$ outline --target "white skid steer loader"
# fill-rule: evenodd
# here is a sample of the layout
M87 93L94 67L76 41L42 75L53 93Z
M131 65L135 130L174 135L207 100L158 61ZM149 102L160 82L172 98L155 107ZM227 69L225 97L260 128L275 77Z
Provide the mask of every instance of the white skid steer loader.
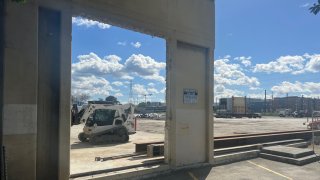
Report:
M121 105L99 104L89 104L87 108L81 114L79 118L80 122L84 122L85 125L83 129L83 132L79 133L78 138L81 142L88 142L92 144L112 143L117 142L128 142L130 134L134 134L136 129L136 120L134 116L134 108L131 104Z

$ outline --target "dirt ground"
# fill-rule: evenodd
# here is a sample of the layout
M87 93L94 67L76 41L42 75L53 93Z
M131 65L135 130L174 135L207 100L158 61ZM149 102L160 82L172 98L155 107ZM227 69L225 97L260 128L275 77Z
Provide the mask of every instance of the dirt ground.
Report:
M253 119L247 118L234 118L230 119L226 118L214 118L214 136L223 136L243 134L251 134L269 132L283 131L298 130L306 129L306 125L302 124L307 121L307 118L292 118L270 117L264 117L262 118ZM158 134L164 134L164 127L165 121L163 120L140 119L138 122L137 130L140 131Z
M155 141L164 141L164 130L165 120L138 119L137 132L136 134L130 136L129 142L120 144L94 145L87 143L83 143L78 140L77 136L82 131L83 125L71 126L71 134L70 141L71 145L70 158L70 166L71 174L109 168L119 167L132 164L143 163L143 158L128 158L120 160L113 160L102 162L94 161L96 157L106 157L127 154L133 153L135 148L134 143L138 142ZM244 134L248 134L270 132L296 130L305 130L307 126L302 124L308 120L305 118L291 118L269 117L264 117L260 119L251 119L247 118L237 119L214 118L214 136L223 136Z

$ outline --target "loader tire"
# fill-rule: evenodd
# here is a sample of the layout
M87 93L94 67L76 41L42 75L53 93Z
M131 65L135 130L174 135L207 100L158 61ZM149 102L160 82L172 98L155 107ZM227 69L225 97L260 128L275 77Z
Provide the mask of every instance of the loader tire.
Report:
M82 142L87 142L88 140L85 134L86 133L81 132L80 134L79 132L78 139Z
M129 138L129 136L127 132L124 128L120 128L122 129L119 129L118 134L122 142L128 142Z

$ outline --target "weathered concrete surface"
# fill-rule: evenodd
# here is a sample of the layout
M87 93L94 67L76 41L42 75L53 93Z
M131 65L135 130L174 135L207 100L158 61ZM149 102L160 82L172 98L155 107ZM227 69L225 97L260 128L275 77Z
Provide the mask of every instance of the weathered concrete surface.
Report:
M4 65L4 87L3 91L4 95L3 104L3 143L6 149L8 173L9 179L36 179L36 138L37 122L36 118L37 102L37 42L37 10L33 3L29 3L24 6L20 6L14 3L7 2L5 21L5 34Z
M94 158L97 156L107 157L132 153L135 151L135 142L162 141L164 140L164 132L165 120L139 119L137 121L137 133L130 136L130 142L122 144L104 145L94 146L87 143L82 143L77 139L78 133L82 132L83 125L72 126L70 139L71 145L71 174L72 174L87 170L88 162L92 170L96 170L99 166L103 166L107 168L122 166L126 166L126 161L120 160L116 160L111 163L110 162L106 162L98 164L94 162ZM301 130L306 128L302 124L307 119L293 118L265 117L258 119L251 119L247 118L239 119L214 119L219 122L218 126L214 126L216 135L223 136L238 135L238 131L244 134L258 133L291 130Z
M209 167L194 169L184 170L172 173L168 175L160 175L157 177L150 178L150 180L169 180L184 179L189 180L196 179L219 180L241 180L245 179L250 180L273 180L294 179L298 179L319 180L319 163L314 163L303 166L298 166L267 160L260 158L244 161L216 167Z
M139 142L152 141L159 140L163 141L164 139L163 134L157 134L139 131L135 134L130 136L129 142L125 143L110 144L100 145L92 145L88 143L83 143L79 141L77 137L78 133L82 131L83 125L78 125L76 126L72 126L70 140L71 144L70 161L70 174L74 174L78 173L104 169L121 167L130 165L139 164L146 161L147 157L141 158L125 158L121 159L102 162L95 162L95 157L109 157L114 156L134 153L135 149L134 143Z
M212 90L212 65L214 45L214 1L210 0L141 0L137 1L127 0L55 0L31 0L24 3L17 3L13 1L7 1L5 21L4 75L3 100L4 131L3 138L9 155L15 158L9 158L8 164L9 170L9 179L19 179L27 177L35 180L38 173L46 174L36 170L37 164L45 156L43 151L51 145L42 143L46 141L50 142L50 136L41 136L45 130L43 124L48 125L51 120L43 118L39 124L39 113L47 114L47 109L42 112L37 112L43 104L39 103L39 93L52 95L52 91L39 89L39 77L48 78L53 78L51 84L58 84L60 96L56 103L59 107L53 112L55 116L53 124L58 126L51 136L55 143L50 147L56 149L51 152L47 152L49 157L54 157L54 162L44 163L56 170L51 174L60 179L67 179L69 175L70 96L71 66L71 15L84 15L104 22L149 34L164 37L167 41L167 114L168 120L166 126L166 160L173 167L189 164L211 162L212 158ZM38 71L39 66L39 21L39 7L45 7L56 11L61 15L60 44L56 48L60 50L60 56L55 58L61 65L58 71L59 76L49 75L44 71ZM183 88L190 88L197 89L199 93L198 103L191 105L184 105L178 97L183 96ZM23 150L30 153L29 157L24 157L18 140L25 140ZM198 75L185 82L185 77L190 75L190 71ZM188 145L188 140L200 143L198 147ZM190 117L186 117L185 112L194 111ZM197 116L198 122L190 121ZM35 139L26 137L37 137L41 140ZM41 145L47 146L42 150ZM194 69L187 69L194 66ZM24 159L22 162L17 159ZM48 32L48 37L52 34ZM37 117L32 116L37 113ZM23 119L21 115L26 115ZM180 154L181 149L184 153ZM52 57L49 52L48 56Z
M297 148L293 147L279 146L272 146L270 147L266 147L262 148L262 152L265 153L271 154L288 157L297 158L298 158L314 154L314 152L312 150L308 149Z

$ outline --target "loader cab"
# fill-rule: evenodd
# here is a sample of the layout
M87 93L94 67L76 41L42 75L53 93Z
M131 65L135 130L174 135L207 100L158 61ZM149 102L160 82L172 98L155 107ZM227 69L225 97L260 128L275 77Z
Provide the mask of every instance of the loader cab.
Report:
M115 117L116 118L117 113L116 112L118 111L111 109L96 109L88 118L88 120L86 122L86 126L92 127L95 123L98 126L104 126L113 125Z
M125 115L120 113L119 110L109 109L95 109L93 113L89 116L87 121L86 122L86 126L91 127L95 125L96 123L96 126L105 126L118 125L122 125L125 120Z

